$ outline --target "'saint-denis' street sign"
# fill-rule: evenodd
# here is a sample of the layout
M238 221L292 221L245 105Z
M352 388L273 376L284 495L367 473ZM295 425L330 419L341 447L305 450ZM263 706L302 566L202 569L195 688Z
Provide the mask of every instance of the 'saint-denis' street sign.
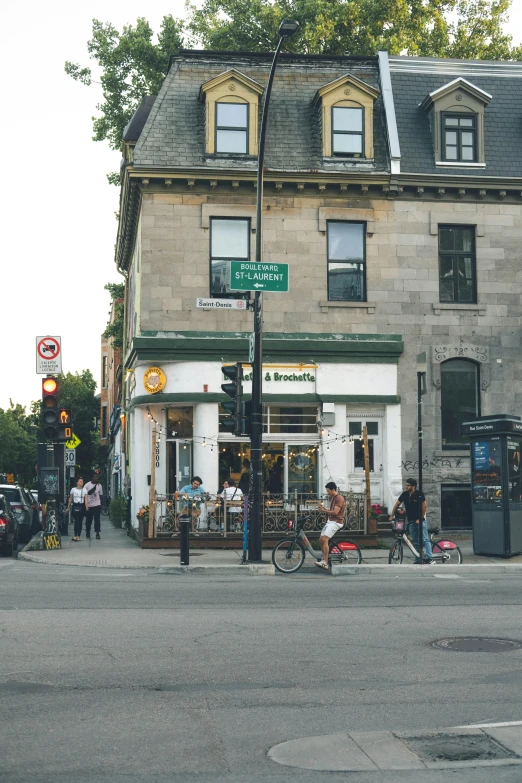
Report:
M240 262L230 262L230 290L262 291L279 292L288 292L289 288L289 277L288 264L272 263Z

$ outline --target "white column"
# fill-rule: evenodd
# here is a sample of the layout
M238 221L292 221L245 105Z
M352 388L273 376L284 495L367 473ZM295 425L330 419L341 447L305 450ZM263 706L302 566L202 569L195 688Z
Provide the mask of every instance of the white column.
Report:
M322 438L323 448L321 467L319 493L323 493L325 484L333 480L341 491L349 491L348 472L348 444L341 439L347 436L346 404L335 404L335 424L329 427L325 427Z
M194 436L193 451L193 460L194 474L202 478L204 488L211 493L216 493L218 489L218 470L219 450L217 439L219 429L218 408L218 403L202 403L194 405L194 417L193 432ZM203 447L203 442L207 443Z
M131 511L133 527L138 527L136 515L140 507L149 504L149 487L147 478L151 471L152 422L148 417L146 409L141 407L136 407L133 412L131 422L132 436L132 465L131 469L132 483L132 504Z
M389 509L391 509L402 490L402 473L401 469L402 457L401 430L401 407L398 403L397 405L387 405L385 414L386 428L386 433L385 442L383 445L383 468L384 490L384 502Z

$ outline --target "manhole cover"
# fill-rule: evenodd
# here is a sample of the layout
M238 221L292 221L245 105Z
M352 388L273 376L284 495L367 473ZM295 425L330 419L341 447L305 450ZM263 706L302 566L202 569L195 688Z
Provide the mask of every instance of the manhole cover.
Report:
M158 553L162 556L166 556L175 557L179 558L180 556L179 552L175 552L171 553ZM202 556L204 554L202 553L195 553L191 552L190 555L190 560L194 557Z
M447 734L441 733L434 735L404 738L404 741L421 760L430 762L487 761L499 760L509 758L518 758L517 754L507 749L486 734L467 735Z
M514 640L482 637L457 637L438 640L432 643L435 648L450 651L477 652L504 652L513 650L522 649L522 642Z

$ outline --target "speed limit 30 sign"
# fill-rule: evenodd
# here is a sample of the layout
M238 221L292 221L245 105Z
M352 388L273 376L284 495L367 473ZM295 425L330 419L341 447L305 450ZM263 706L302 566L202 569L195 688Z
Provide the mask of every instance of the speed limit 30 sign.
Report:
M65 452L65 465L68 467L75 466L76 462L76 450L74 449L66 449Z

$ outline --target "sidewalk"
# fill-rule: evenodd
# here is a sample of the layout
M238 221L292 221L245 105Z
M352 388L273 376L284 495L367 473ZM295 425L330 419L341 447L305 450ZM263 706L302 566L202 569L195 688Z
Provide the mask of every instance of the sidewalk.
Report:
M235 573L249 575L271 575L276 572L271 562L271 550L263 550L264 564L240 565L242 552L238 550L192 550L190 554L190 566L180 566L179 550L142 550L123 530L112 527L107 517L102 517L102 540L91 539L89 544L84 535L81 542L71 542L70 536L62 536L62 550L38 551L21 551L17 558L33 562L57 565L134 569L153 569L161 572L178 574L195 573L209 573L220 575ZM473 554L471 534L458 533L449 537L455 540L463 554L463 564L459 566L416 566L403 564L400 569L395 565L388 565L388 549L371 548L362 550L363 562L360 566L333 566L332 576L379 575L411 575L440 573L463 575L470 572L493 573L522 573L522 555L507 559L498 557L481 557ZM313 559L307 554L301 573L315 571ZM72 536L72 525L68 529Z

